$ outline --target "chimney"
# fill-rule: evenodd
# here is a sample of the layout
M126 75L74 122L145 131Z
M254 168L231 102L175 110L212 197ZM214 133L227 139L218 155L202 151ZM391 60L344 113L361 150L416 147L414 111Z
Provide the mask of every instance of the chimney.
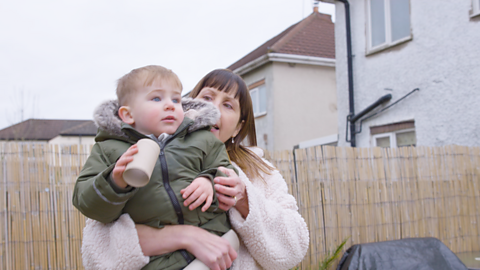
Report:
M314 13L318 13L319 12L318 10L319 2L318 0L314 0L313 3L313 11Z

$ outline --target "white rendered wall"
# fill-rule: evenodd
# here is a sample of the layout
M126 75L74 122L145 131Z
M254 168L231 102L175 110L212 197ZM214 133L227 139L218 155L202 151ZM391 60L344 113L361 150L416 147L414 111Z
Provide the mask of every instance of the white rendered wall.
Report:
M415 120L417 145L432 146L456 144L470 146L480 146L480 17L470 18L471 0L448 1L428 0L410 0L412 40L381 52L366 56L365 24L366 0L350 0L352 39L355 111L359 112L385 94L392 94L393 98L387 105L391 104L415 88L421 89L378 116L363 123L363 130L357 137L357 147L368 147L372 145L369 127L407 120ZM346 117L349 111L345 21L344 5L337 1L335 30L336 42L336 57L339 139L339 146L351 145L345 141Z

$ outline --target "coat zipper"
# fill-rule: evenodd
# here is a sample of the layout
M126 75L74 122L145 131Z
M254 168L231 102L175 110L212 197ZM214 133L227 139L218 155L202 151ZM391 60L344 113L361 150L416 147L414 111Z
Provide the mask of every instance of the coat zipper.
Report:
M166 190L169 196L174 208L177 215L178 223L180 224L184 224L183 211L182 213L180 204L177 199L173 190L170 185L168 174L168 170L164 153L164 149L161 149L160 154L160 158L162 173L163 183Z
M160 158L162 173L163 183L168 195L169 195L171 201L175 211L177 215L179 225L180 224L184 224L184 219L180 204L178 200L175 195L175 193L173 190L170 185L168 174L168 170L165 157L164 150L165 147L170 140L167 140L161 149L159 158ZM187 262L188 264L194 260L188 255L188 254L186 250L182 249L183 250L179 250L181 254Z

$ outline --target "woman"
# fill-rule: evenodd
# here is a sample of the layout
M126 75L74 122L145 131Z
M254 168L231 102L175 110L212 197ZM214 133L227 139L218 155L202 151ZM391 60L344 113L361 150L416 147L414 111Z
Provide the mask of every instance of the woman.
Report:
M299 213L294 197L289 194L285 180L269 162L262 158L264 152L256 146L255 124L250 96L245 83L239 76L228 70L220 69L209 73L199 82L191 93L190 97L213 103L221 112L221 118L211 130L219 140L223 141L233 164L239 171L239 176L232 169L220 168L228 176L214 178L215 186L221 209L228 211L232 226L240 238L240 249L237 255L226 240L210 233L198 227L186 225L172 225L157 229L142 225L136 225L141 250L145 256L153 256L184 249L190 252L211 269L225 269L233 265L232 269L288 269L299 263L303 258L308 248L309 239L307 226ZM138 250L138 244L124 249ZM248 140L248 147L241 145L244 139Z

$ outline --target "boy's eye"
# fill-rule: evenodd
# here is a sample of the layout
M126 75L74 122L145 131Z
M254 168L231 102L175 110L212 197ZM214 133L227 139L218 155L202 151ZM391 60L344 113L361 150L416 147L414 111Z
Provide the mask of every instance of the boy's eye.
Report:
M161 101L159 97L155 97L151 100L156 101Z
M172 102L175 103L180 103L180 99L172 99Z

